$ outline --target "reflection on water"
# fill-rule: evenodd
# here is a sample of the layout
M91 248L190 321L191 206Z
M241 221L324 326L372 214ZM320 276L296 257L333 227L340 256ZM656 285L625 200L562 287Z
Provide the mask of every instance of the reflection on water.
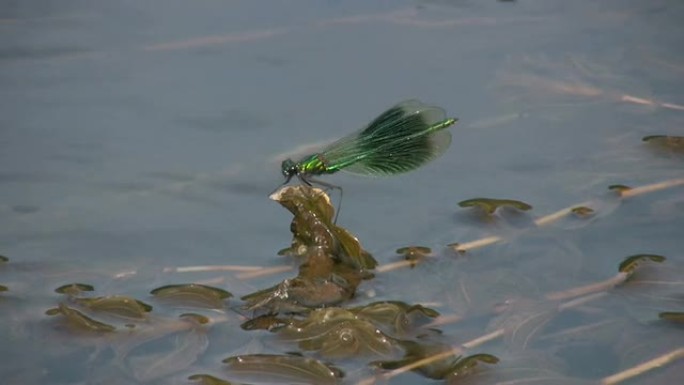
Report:
M682 288L681 230L684 226L682 51L684 7L676 1L626 2L433 1L376 3L358 1L257 4L250 2L101 2L71 1L8 2L0 11L0 319L0 373L7 384L58 383L220 383L243 376L256 384L264 372L274 382L366 384L385 381L393 384L440 383L676 383L683 376L684 341L681 336ZM383 108L412 97L442 106L461 121L452 129L453 143L443 157L413 173L384 180L331 174L326 180L345 187L344 206L338 222L358 237L379 263L370 275L314 263L305 264L306 281L296 274L302 249L293 244L287 257L275 254L288 245L290 215L267 197L282 181L279 162L293 153L304 153L367 124ZM294 307L296 313L253 313L240 298L267 289L269 303L285 303L295 295L333 301L328 307L305 311L315 300ZM165 301L150 292L162 287L184 288ZM74 283L91 284L95 292L53 290ZM209 287L230 291L236 298L213 294ZM336 239L319 227L316 239Z

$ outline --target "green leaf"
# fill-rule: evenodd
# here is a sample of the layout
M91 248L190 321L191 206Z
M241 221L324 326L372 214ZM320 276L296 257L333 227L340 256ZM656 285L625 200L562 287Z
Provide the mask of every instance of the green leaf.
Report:
M266 314L251 319L244 322L239 326L244 330L260 330L275 331L284 327L288 324L288 320L279 317L275 314Z
M200 385L234 385L234 383L206 374L196 374L187 378L193 381Z
M384 334L371 322L365 319L355 316L353 312L340 308L327 308L313 310L306 319L291 323L278 331L280 337L288 341L294 341L298 342L300 349L307 351L316 351L324 357L346 358L351 357L372 355L377 356L386 356L399 349L397 344L389 337Z
M338 384L343 374L340 370L314 359L293 355L254 354L228 357L222 361L227 365L229 371L235 375L248 381L253 380L261 382L296 383L301 383L323 385L329 385Z
M439 380L446 378L453 370L453 365L459 359L453 354L448 354L452 351L451 347L445 344L439 344L408 341L402 341L405 351L404 357L398 360L384 361L373 361L369 365L388 370L395 370L433 356L443 356L440 359L431 361L424 365L416 367L411 370L428 378Z
M310 308L334 306L352 297L355 287L341 284L340 280L319 278L312 278L300 276L292 279L287 279L273 287L243 296L243 300L247 301L247 308L251 310L264 309L272 313L287 312L303 312Z
M451 371L450 376L461 377L471 373L479 363L496 364L500 361L497 357L489 354L477 354L458 359L452 368L452 373Z
M59 287L55 289L56 293L64 294L73 296L78 295L84 292L90 292L94 291L94 287L92 285L80 283L69 283L71 284L66 284Z
M671 151L678 152L684 152L684 137L682 136L653 135L651 136L647 136L642 138L643 141L655 146Z
M203 315L195 313L184 313L179 316L179 318L187 320L195 323L199 325L204 325L209 323L210 319L207 317Z
M638 254L627 257L619 266L619 272L631 274L637 269L642 262L646 261L650 261L660 263L664 262L666 259L664 256L651 254Z
M146 318L148 312L152 311L152 306L133 298L125 296L101 296L103 297L87 298L78 298L74 299L75 302L87 308L92 311L105 313L125 318L141 320Z
M367 319L382 327L392 334L403 334L420 324L431 320L439 315L439 312L433 309L425 307L419 304L412 305L399 301L379 301L362 306L349 309L359 318Z
M343 228L333 223L334 210L327 194L322 190L303 185L297 186L286 186L273 194L272 198L293 213L294 217L290 227L293 237L290 247L279 251L279 255L299 256L308 257L314 253L322 253L330 258L355 268L366 269L372 269L377 265L377 261L367 251L363 249L357 238Z
M684 324L684 312L663 312L659 313L659 318L665 320L676 323L680 324Z
M418 262L431 254L432 250L428 247L420 246L406 246L408 247L403 247L396 250L396 253L404 256L405 259L409 261L414 261ZM416 265L412 264L412 267Z
M591 208L584 206L579 206L571 209L572 213L579 217L584 218L591 216L594 214L594 210Z
M334 226L334 232L341 247L344 252L339 256L346 262L353 267L356 267L362 269L373 269L377 266L377 262L370 253L363 249L358 239L345 229L338 226Z
M46 310L46 314L52 316L59 314L63 315L66 319L70 326L79 329L97 332L111 332L116 329L114 326L101 322L87 316L81 312L68 306L61 302L58 307Z
M458 203L459 207L478 207L488 214L492 214L500 207L512 207L519 210L524 211L532 210L532 206L524 202L516 200L506 199L480 198L475 198L473 199L465 200Z
M619 184L614 184L616 185L611 185L607 188L610 190L615 192L620 195L624 192L631 190L632 188L628 186Z
M232 297L231 293L222 289L210 286L192 283L187 284L179 284L169 285L157 288L150 293L158 298L184 305L217 309L225 308L225 299Z

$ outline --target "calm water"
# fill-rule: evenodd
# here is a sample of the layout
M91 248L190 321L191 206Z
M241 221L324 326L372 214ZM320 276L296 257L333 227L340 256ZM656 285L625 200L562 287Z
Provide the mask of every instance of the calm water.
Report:
M542 295L609 279L625 257L643 252L669 258L642 291L630 288L554 319L533 348L511 338L476 349L502 358L499 365L485 368L502 381L518 378L510 368L545 368L577 380L594 381L684 345L680 330L658 322L658 312L684 310L683 266L684 186L673 187L620 202L606 187L615 184L640 186L684 177L684 154L647 145L641 138L650 135L684 135L684 5L677 1L334 1L265 2L255 1L180 1L4 0L0 6L0 253L11 260L0 268L0 283L10 290L1 294L0 373L14 384L184 383L190 373L222 373L220 360L232 354L292 351L267 335L240 331L237 305L223 314L232 320L212 328L207 349L165 375L145 377L115 363L107 341L75 337L56 331L44 311L61 301L53 288L72 281L93 283L101 293L129 295L148 301L150 289L170 283L210 280L240 296L290 277L291 272L247 281L229 273L168 274L162 268L193 265L283 266L276 252L290 243L290 214L267 197L282 181L279 160L301 146L327 142L360 128L394 103L414 97L439 106L461 121L452 129L454 143L444 156L416 172L384 180L335 174L325 179L346 188L339 223L354 233L382 265L398 260L395 248L416 244L431 247L439 258L418 267L383 273L363 285L358 301L387 299L434 304L444 315L463 315L467 322L443 325L445 343L460 344L488 331L476 318L513 297L537 301ZM521 199L535 207L531 213L501 212L492 220L458 207L458 201L478 197ZM533 230L533 219L593 199L597 213L589 220L570 218ZM562 331L609 321L630 332L600 334L598 341L552 338ZM478 239L492 234L505 235L509 240L457 256L444 245ZM681 361L639 383L665 383L684 374ZM341 363L350 385L367 375L363 363ZM392 383L433 383L413 373L393 378ZM522 319L537 312L538 304L515 313Z

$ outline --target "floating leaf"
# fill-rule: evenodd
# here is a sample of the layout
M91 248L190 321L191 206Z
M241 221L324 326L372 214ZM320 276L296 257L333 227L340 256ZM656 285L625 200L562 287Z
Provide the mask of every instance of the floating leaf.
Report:
M139 320L146 318L148 312L152 311L152 306L133 298L125 296L102 296L104 297L86 298L78 298L74 299L75 302L93 311L106 313L120 317Z
M273 193L270 198L278 202L296 216L301 215L313 214L318 217L323 221L330 223L333 221L334 209L331 203L329 196L321 189L303 185L297 185L295 186L286 186Z
M253 354L228 357L223 360L233 374L238 375L246 380L255 380L261 382L271 382L289 384L315 384L319 385L338 384L343 375L340 370L317 360L294 355Z
M157 288L150 293L159 298L180 303L180 304L199 307L205 307L215 309L219 309L225 307L225 299L232 297L231 293L222 289L200 284L191 283L189 284L179 284L169 285Z
M423 365L416 367L411 370L429 378L439 380L443 379L448 375L453 372L453 367L459 358L452 353L452 348L444 344L436 344L420 343L412 341L401 341L406 351L405 355L402 359L389 361L375 361L370 363L370 365L387 370L393 370L398 369L430 357L438 357L433 360L431 360Z
M374 325L370 322L364 320L355 319L341 320L326 323L324 327L315 328L321 333L299 341L299 348L306 351L316 351L324 357L337 358L347 358L372 355L373 356L387 356L394 352L398 347L393 340L384 334Z
M506 357L505 367L495 370L490 370L484 365L479 365L473 370L468 371L462 375L455 373L447 377L444 385L459 385L463 384L484 385L496 384L519 385L599 385L587 378L586 373L582 376L567 377L559 373L559 371L568 371L566 359L559 359L556 354L550 354L547 349L533 349L527 352L521 352ZM485 357L481 363L496 364L495 360L499 360L494 356ZM562 348L563 345L554 345ZM606 365L600 365L601 369Z
M492 214L500 207L512 207L519 210L524 211L532 209L532 206L524 202L516 200L506 199L480 198L475 198L473 199L465 200L458 203L459 207L478 207L488 214Z
M280 318L275 314L266 314L250 319L239 326L244 330L261 330L274 331L279 329L287 325L288 321L284 319Z
M489 354L477 354L458 359L452 368L452 372L448 376L455 377L461 377L465 375L470 374L474 369L480 362L488 364L496 364L500 361L497 357Z
M279 251L280 255L308 256L311 250L321 251L330 258L340 261L354 267L364 269L372 269L378 264L370 254L362 248L357 238L343 228L336 225L333 221L334 210L331 204L330 199L322 190L303 185L296 186L285 186L270 197L277 201L294 215L290 230L293 234L293 239L289 248Z
M420 318L427 319L431 319L439 316L439 312L421 305L412 305L399 301L379 301L363 306L350 309L358 318L364 318L384 327L391 333L403 334L421 322Z
M419 312L428 317L434 318L440 315L439 312L433 309L425 307L419 304L411 305L401 301L378 301L365 305L350 309L358 315L356 316L367 317L380 321L385 313L392 319L396 318L396 314L403 313Z
M233 383L207 374L196 374L189 377L187 379L194 381L200 385L233 385Z
M410 256L423 256L432 252L432 251L429 247L419 246L406 246L408 247L403 247L396 250L396 253L399 254L407 256L407 258Z
M684 312L663 312L659 313L659 318L665 320L676 323L683 324L684 324Z
M283 312L305 312L307 308L291 300L288 295L289 280L284 280L280 284L245 295L241 299L246 302L245 307L246 309L251 310L264 309L269 310L269 314L275 314Z
M465 254L466 252L466 250L462 248L460 243L456 242L445 245L448 247L448 248L456 252L461 255Z
M90 292L94 291L94 287L92 285L80 283L69 283L71 284L66 284L59 287L55 289L56 293L64 294L72 296L78 295L84 292Z
M654 262L661 263L667 259L663 256L651 254L637 254L626 258L619 266L619 271L623 273L633 274L635 270L640 264L641 262L650 260Z
M204 325L209 323L210 319L207 317L203 315L194 313L184 313L179 316L179 318L191 321L199 325Z
M329 198L322 190L306 186L286 186L270 196L295 215L290 226L293 237L290 248L282 250L278 253L307 258L300 266L298 277L282 281L279 285L243 297L247 302L247 308L253 310L261 308L271 313L277 313L283 311L302 312L309 308L336 305L352 297L361 281L373 277L366 270L375 267L377 263L368 252L363 249L357 239L346 230L334 224L332 216L334 211Z
M406 348L406 354L404 358L396 361L377 361L370 364L379 367L383 369L396 370L419 361L426 360L423 365L413 368L412 370L429 378L441 380L447 378L461 377L472 372L473 368L479 363L495 364L499 362L498 358L492 355L486 354L477 354L466 357L456 356L452 353L452 348L447 345L436 344L438 345L416 343L412 341L403 341Z
M64 316L70 325L78 329L82 329L90 331L101 332L111 332L115 330L114 326L95 320L87 316L81 312L68 306L61 302L58 307L47 310L46 314L51 316L61 314Z
M271 313L288 312L302 312L310 308L326 306L333 306L347 300L353 296L355 287L348 287L344 281L334 277L330 279L299 277L288 279L273 287L243 296L243 300L247 301L247 308L251 310L266 309Z
M648 136L642 138L643 141L653 145L655 145L665 149L677 152L684 152L684 137L679 136L654 135Z
M594 210L591 208L584 206L579 206L571 209L572 213L579 217L584 218L588 217L594 214Z
M620 195L621 195L625 192L631 190L632 188L628 186L619 184L614 184L616 185L611 185L607 188L610 190L615 192Z
M403 247L396 250L396 253L404 256L406 260L411 261L416 261L411 266L411 268L415 266L417 262L423 259L433 251L429 247L417 246L409 246L407 247Z
M385 356L390 354L398 347L392 339L385 335L370 321L358 318L350 311L340 308L327 308L313 310L306 319L298 322L294 322L279 331L279 335L286 340L297 341L301 350L316 351L326 357L354 357L360 355L374 355Z
M377 266L377 262L370 253L363 249L358 239L342 227L334 226L334 232L341 247L344 252L339 255L339 258L354 267L362 269L373 269Z

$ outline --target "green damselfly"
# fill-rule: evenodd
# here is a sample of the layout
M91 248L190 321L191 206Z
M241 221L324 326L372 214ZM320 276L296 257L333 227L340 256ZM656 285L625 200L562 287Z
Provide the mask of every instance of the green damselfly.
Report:
M407 100L390 108L375 119L366 127L332 143L318 152L304 157L297 161L286 159L281 163L281 170L286 179L285 184L289 182L294 176L307 185L317 184L329 188L336 188L343 192L340 187L312 178L316 176L343 171L365 175L387 176L411 171L438 157L446 151L451 141L451 135L447 128L456 122L457 118L447 118L444 110L439 107L427 105L417 100Z

